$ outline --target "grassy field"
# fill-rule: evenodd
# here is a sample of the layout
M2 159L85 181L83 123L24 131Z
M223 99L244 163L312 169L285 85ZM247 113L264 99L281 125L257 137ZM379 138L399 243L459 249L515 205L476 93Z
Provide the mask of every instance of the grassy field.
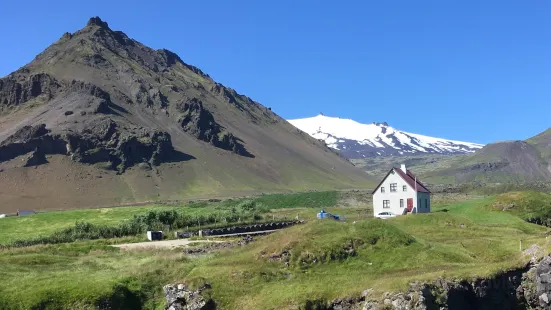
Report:
M308 300L331 300L335 298L355 295L368 288L375 288L374 295L382 291L403 289L411 280L429 280L438 277L459 277L466 278L488 275L520 265L529 258L523 256L518 246L521 240L525 248L532 244L537 244L550 250L545 238L546 228L525 222L517 213L495 208L497 202L514 197L491 197L464 202L454 200L442 201L434 205L433 213L404 216L382 221L364 217L354 218L358 209L363 210L368 208L359 201L350 207L351 197L334 192L303 193L293 197L263 196L255 198L271 208L269 213L291 216L298 214L309 222L263 237L243 248L227 250L213 256L192 259L175 250L119 251L108 244L134 241L135 237L67 243L0 250L1 277L0 292L0 308L21 309L40 308L44 309L98 307L145 309L163 309L164 300L160 290L164 284L184 281L193 285L209 282L213 287L210 293L221 309L266 309L299 308ZM349 221L343 222L314 220L319 208L345 215ZM183 208L187 210L217 210L212 203ZM237 200L215 203L220 208L231 208L240 204ZM268 258L288 252L287 258L272 260Z
M19 217L11 217L0 219L0 244L7 244L16 240L51 234L61 229L74 226L76 222L86 222L99 225L113 226L131 218L136 215L145 214L150 211L172 210L192 216L216 214L222 211L237 207L245 201L250 201L270 211L267 215L268 220L271 215L274 220L286 218L305 218L314 216L321 209L352 219L360 219L372 216L372 204L370 192L344 192L327 191L323 192L312 192L292 194L274 194L245 198L226 200L219 202L198 202L177 206L156 205L74 210L39 213L34 215ZM432 199L434 205L465 201L482 196L462 194L435 194Z
M427 181L424 177L429 174L454 167L458 163L466 159L470 155L452 155L424 154L422 155L411 155L383 157L378 157L358 159L353 159L351 160L355 165L364 169L369 174L379 179L385 176L392 167L400 167L401 164L404 164L418 175ZM451 183L455 183L454 179Z
M326 192L312 192L282 195L284 194L265 195L256 197L227 200L219 202L197 202L179 206L153 205L149 206L88 209L40 213L28 216L18 217L11 217L0 219L0 244L6 244L15 240L51 234L61 229L74 226L76 222L86 222L99 225L113 226L131 218L135 215L145 214L151 210L173 210L191 216L216 214L223 210L230 210L237 207L245 201L252 201L258 205L269 210L274 210L273 214L274 218L293 217L298 213L277 209L298 209L300 215L313 208L319 209L338 205L339 193L332 191Z
M373 220L360 221L355 224L334 222L314 222L272 235L241 252L222 255L198 265L185 279L192 280L203 278L214 284L213 295L227 309L248 308L276 309L288 307L295 308L303 304L305 300L319 299L329 301L336 298L358 294L369 287L380 291L402 289L412 280L427 280L439 277L459 277L466 278L488 275L523 264L527 258L522 256L519 246L521 239L524 245L538 244L545 246L545 228L527 223L519 218L504 212L486 211L493 198L439 207L434 213L399 217L387 221ZM285 251L291 252L289 267L285 267L279 262L268 262L265 258ZM355 255L347 255L342 247L352 245L355 249Z
M95 224L108 225L115 225L133 217L134 215L147 213L150 210L176 210L192 216L199 215L206 215L217 211L212 208L152 206L143 206L141 207L126 207L91 209L64 211L41 213L28 216L16 217L9 217L0 220L0 229L3 233L0 236L0 244L5 244L14 240L27 238L42 235L47 235L61 229L73 226L77 222L87 222Z

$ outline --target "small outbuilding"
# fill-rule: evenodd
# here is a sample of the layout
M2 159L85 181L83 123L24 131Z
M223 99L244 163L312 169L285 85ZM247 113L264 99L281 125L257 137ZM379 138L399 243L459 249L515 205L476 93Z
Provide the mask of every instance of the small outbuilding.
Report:
M163 232L161 231L147 231L147 236L148 240L152 241L156 241L163 240Z
M406 166L402 164L400 168L392 168L378 185L373 192L373 208L375 218L382 212L391 212L395 215L402 215L414 213L429 213L431 209L431 202L430 204L431 193L427 188L411 171L406 169Z

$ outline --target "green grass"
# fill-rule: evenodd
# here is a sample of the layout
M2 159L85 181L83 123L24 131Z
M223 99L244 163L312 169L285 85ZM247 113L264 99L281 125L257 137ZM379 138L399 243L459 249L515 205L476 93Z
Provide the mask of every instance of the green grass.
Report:
M338 193L334 191L327 191L323 192L314 192L291 194L277 194L260 196L254 200L266 206L270 209L295 208L314 208L318 209L336 206L338 199Z
M551 223L551 195L546 193L531 191L524 192L513 192L497 196L496 200L490 205L488 207L493 210L501 210L527 220L536 218L541 220L549 226Z
M165 206L142 206L140 207L124 207L93 209L62 211L33 214L33 215L18 217L8 217L0 220L0 244L6 244L15 240L29 238L44 235L49 235L61 229L74 226L76 222L88 222L94 224L112 226L116 225L132 217L137 214L144 214L151 210L177 210L191 216L200 215L207 215L216 211L215 209L209 208L177 207L173 206L169 207Z
M284 194L265 195L256 197L230 200L217 203L201 202L192 203L184 206L171 206L157 205L133 207L122 207L63 211L43 213L20 217L8 217L0 220L0 244L7 244L16 240L51 234L62 229L74 226L76 222L86 222L99 225L114 226L139 214L144 214L152 210L174 210L192 216L204 215L204 216L237 207L245 201L252 201L268 209L295 208L322 208L336 205L338 193L333 191L313 192L282 195Z
M489 211L485 208L492 198L447 206L448 211L399 217L389 220L365 220L347 224L331 221L315 221L303 226L297 226L267 237L261 242L251 245L246 251L229 253L204 262L193 269L186 279L204 278L214 284L214 298L227 309L248 308L277 309L281 307L300 307L306 300L320 299L328 301L337 298L358 294L364 289L373 288L380 292L388 290L404 289L409 281L433 279L437 277L458 277L467 278L490 275L503 270L522 265L527 260L518 249L520 239L526 245L537 243L544 244L546 228L525 222L513 215L501 212ZM289 264L286 268L279 262L267 262L264 258L284 250L291 252ZM342 247L351 244L355 247L355 255L343 255Z
M255 198L256 203L268 206L272 213L290 215L298 213L310 221L267 236L256 237L257 241L242 248L229 249L212 256L189 259L176 250L147 250L124 252L107 245L135 240L131 238L75 242L68 244L49 245L0 250L1 276L3 280L0 286L0 308L28 309L39 306L46 309L95 307L109 303L113 307L135 307L143 304L145 309L162 309L164 305L161 289L164 284L184 281L196 285L207 282L213 287L210 293L220 309L277 309L302 307L307 300L329 301L338 298L355 295L368 288L375 288L375 293L406 288L408 283L415 280L429 281L438 277L451 278L468 278L490 275L500 271L520 266L528 260L519 249L519 241L523 242L524 248L536 243L549 250L545 238L546 228L525 222L515 213L492 208L502 197L492 197L459 203L443 201L433 207L433 213L402 216L386 220L360 218L343 222L315 219L315 213L324 208L330 212L353 217L357 208L330 206L339 201L339 195L331 191L290 196L263 196ZM213 210L238 207L243 201L234 200L225 202L196 204L186 210ZM269 256L288 252L286 259L270 261Z
M124 253L99 241L90 241L61 245L37 246L28 248L3 250L0 255L0 263L4 266L1 271L2 281L0 288L0 309L79 309L110 305L116 309L137 309L144 304L150 309L159 308L162 301L159 288L168 281L178 278L178 274L185 274L191 267L181 253L155 251Z

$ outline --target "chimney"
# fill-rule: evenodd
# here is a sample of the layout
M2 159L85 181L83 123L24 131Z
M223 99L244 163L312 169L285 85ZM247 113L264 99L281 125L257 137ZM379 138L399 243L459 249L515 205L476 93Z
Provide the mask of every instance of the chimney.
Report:
M401 164L401 170L405 173L407 173L406 166L405 164Z

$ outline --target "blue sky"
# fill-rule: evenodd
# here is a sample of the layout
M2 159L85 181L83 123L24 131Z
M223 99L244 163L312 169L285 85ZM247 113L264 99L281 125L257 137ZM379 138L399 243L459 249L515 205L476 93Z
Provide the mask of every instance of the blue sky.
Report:
M65 31L73 32L83 27L91 16L99 16L110 24L111 29L124 31L131 37L153 48L167 48L179 54L183 60L200 68L218 81L262 103L286 119L314 116L321 112L327 115L354 119L361 122L385 121L396 128L416 133L459 140L487 143L499 140L525 139L551 127L551 1L451 1L306 1L163 1L156 5L154 1L97 0L78 5L76 1L39 1L19 0L3 3L0 13L0 27L3 31L0 52L0 76L6 75L32 60L34 56L59 38Z

